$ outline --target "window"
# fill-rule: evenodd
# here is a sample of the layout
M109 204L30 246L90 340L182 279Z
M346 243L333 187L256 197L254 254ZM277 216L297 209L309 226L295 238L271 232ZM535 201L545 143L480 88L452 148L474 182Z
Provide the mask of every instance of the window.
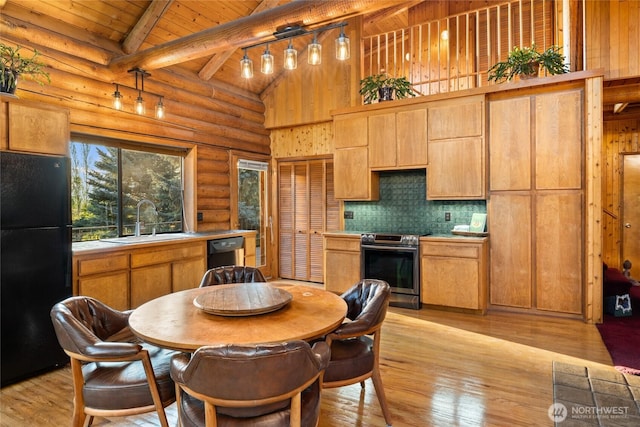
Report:
M158 233L183 231L183 206L182 193L183 160L182 153L171 153L166 150L147 151L146 147L129 148L125 142L118 144L111 141L98 144L93 141L87 142L74 138L70 145L71 161L71 200L73 235L73 241L97 240L102 238L134 235L136 220L139 216L141 234L152 234L154 230Z

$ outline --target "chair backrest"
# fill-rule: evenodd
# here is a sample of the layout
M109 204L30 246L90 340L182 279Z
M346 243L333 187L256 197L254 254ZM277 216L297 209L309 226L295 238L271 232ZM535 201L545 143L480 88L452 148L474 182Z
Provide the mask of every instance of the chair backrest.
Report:
M223 266L210 269L204 274L199 287L203 287L220 284L241 283L266 282L266 280L258 268L246 266L238 266L232 265L230 266Z
M211 398L214 404L224 406L224 401L233 401L236 407L250 407L275 397L285 395L313 382L326 367L329 357L329 348L322 341L322 351L316 354L306 341L293 341L285 343L242 346L238 345L206 346L197 350L187 363L187 355L173 357L171 375L176 383L183 384L191 390Z
M87 354L87 348L107 339L128 328L128 319L130 312L120 312L93 298L82 296L76 296L67 299L54 305L50 313L58 341L63 349L77 354Z
M347 318L353 321L357 320L360 325L369 329L381 324L386 316L391 291L390 286L386 281L374 279L364 279L354 285L340 296L347 302Z

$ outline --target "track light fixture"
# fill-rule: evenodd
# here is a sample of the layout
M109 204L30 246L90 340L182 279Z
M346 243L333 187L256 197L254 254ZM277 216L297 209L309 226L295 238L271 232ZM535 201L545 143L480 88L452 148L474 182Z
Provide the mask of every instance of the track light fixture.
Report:
M144 90L144 78L150 76L150 74L139 68L135 68L127 71L134 74L135 74L135 87L126 86L119 83L114 83L116 87L114 93L112 94L113 100L113 108L117 110L123 110L123 97L119 87L121 87L137 91L137 97L134 103L134 112L140 115L144 115L146 111L145 100L144 102L143 93L158 97L158 101L155 107L155 117L159 119L163 119L166 113L164 105L162 101L164 97Z
M319 65L322 61L322 46L318 41L318 34L325 31L336 28L340 28L340 34L335 41L336 57L339 60L346 60L350 58L350 45L349 38L345 35L344 28L347 24L345 23L338 23L311 30L307 30L297 24L280 27L272 34L276 39L249 46L243 48L244 54L240 62L240 73L242 78L249 78L253 77L253 63L247 53L248 49L264 45L266 45L266 49L261 56L261 72L265 74L269 74L273 73L275 68L274 59L269 48L269 44L283 40L288 40L288 46L283 50L284 56L283 65L285 69L292 70L297 68L297 50L293 47L292 39L298 37L310 34L313 34L312 42L307 46L308 63L312 65Z

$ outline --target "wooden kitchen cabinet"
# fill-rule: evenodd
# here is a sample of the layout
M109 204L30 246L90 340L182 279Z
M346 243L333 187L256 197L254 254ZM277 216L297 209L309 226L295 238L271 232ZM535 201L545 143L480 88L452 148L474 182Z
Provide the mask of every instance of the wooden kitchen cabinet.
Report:
M541 92L532 92L511 97L501 94L489 99L489 126L490 130L489 157L490 165L488 220L491 229L490 262L491 287L489 291L491 305L531 312L547 312L581 316L584 312L584 209L582 175L584 148L582 133L583 126L583 89L558 89Z
M48 154L68 156L70 135L69 126L69 111L67 110L41 103L1 97L2 125L0 148L6 150L43 154Z
M334 158L334 184L335 198L342 200L377 200L379 196L378 175L371 173L368 162L369 155L368 142L368 119L366 114L349 114L334 117L334 143L335 147Z
M165 245L155 245L150 247L126 248L85 255L74 255L74 295L86 295L97 299L118 310L134 308L154 298L176 291L197 287L206 269L206 240L184 243L173 243Z
M102 254L84 257L74 260L74 281L76 289L74 293L76 295L90 296L99 300L117 310L125 310L129 308L129 258L128 254L110 254L106 256Z
M172 292L197 287L206 269L206 240L197 242L158 247L151 249L136 249L131 254L131 307L135 308L147 301ZM191 269L184 268L187 266L195 267ZM178 273L189 272L184 275Z
M360 280L361 276L360 259L360 234L334 234L324 236L324 262L325 266L324 285L326 290L337 293L343 293Z
M383 170L390 168L425 168L428 162L427 141L427 111L425 107L415 109L403 110L380 114L370 115L368 121L369 168Z
M485 103L484 96L472 96L428 103L428 155L429 163L427 169L427 200L461 200L486 199L485 131L484 114Z
M421 241L420 246L421 272L421 299L423 303L433 305L475 310L482 312L486 311L488 276L487 278L488 247L487 238L477 239L443 239L439 241Z

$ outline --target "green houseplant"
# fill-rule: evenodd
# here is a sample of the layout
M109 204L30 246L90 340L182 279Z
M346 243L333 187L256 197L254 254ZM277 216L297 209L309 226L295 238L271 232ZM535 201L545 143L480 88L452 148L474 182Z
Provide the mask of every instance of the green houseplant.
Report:
M37 60L40 53L34 49L32 57L27 57L23 56L20 51L20 45L15 48L0 43L0 92L13 94L16 88L18 77L22 75L29 75L36 81L42 85L44 80L50 83L50 79L49 75L45 70L45 64Z
M498 62L489 69L488 76L488 80L498 82L502 80L510 80L517 75L521 78L537 77L541 67L551 75L566 73L569 71L568 65L564 63L565 56L560 53L560 46L552 46L542 52L538 52L534 43L531 47L526 47L520 48L516 46L509 53L507 60Z
M360 93L364 98L364 103L369 104L377 100L381 101L406 98L410 96L414 98L417 94L413 89L410 82L404 77L393 78L384 73L368 76L360 81Z

